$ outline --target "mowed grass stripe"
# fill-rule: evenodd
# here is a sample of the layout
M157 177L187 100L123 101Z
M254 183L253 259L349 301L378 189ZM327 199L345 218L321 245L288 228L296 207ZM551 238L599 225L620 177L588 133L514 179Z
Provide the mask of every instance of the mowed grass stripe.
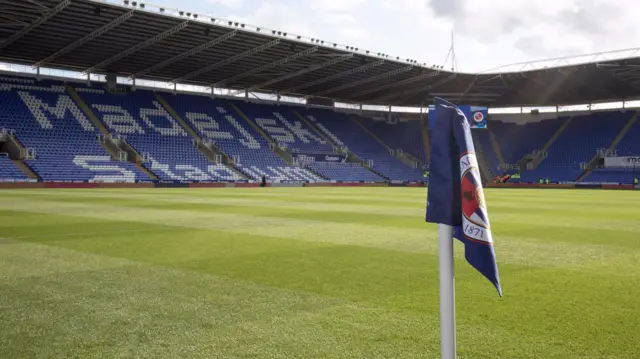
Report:
M177 199L173 197L164 199L157 196L146 196L142 199L114 196L101 196L88 198L76 195L70 196L55 196L56 201L75 203L90 203L107 205L179 210L192 210L284 218L317 220L326 222L355 223L379 226L387 226L403 228L423 229L427 228L421 217L413 216L396 216L385 214L379 214L351 212L346 216L342 211L310 209L306 210L288 209L279 208L275 211L268 203L261 203L251 206L232 204L218 200L208 200L199 199L197 203ZM504 236L517 238L521 240L529 240L551 242L579 242L588 244L621 246L640 249L639 233L625 229L625 225L619 228L586 226L568 226L564 224L553 226L554 222L562 222L564 218L553 215L551 219L535 223L529 222L525 224L519 222L515 223L503 220L497 220L491 215L495 237L499 242ZM520 210L523 218L530 215L530 209ZM35 196L29 195L29 199ZM494 212L500 213L498 209Z
M282 202L289 203L321 203L368 205L386 207L404 207L423 210L426 202L426 191L422 189L404 189L404 193L393 189L387 196L381 197L373 190L339 193L331 191L324 195L325 188L318 194L316 189L302 188L268 188L266 189L192 189L187 192L179 192L169 189L155 189L153 193L148 190L134 190L130 192L115 189L103 190L96 189L63 191L25 190L6 192L10 195L56 196L54 197L67 196L95 198L113 198L146 199L150 197L171 200L177 197L186 202L209 201L213 199L223 201L235 201L240 205L250 202L278 204ZM628 216L632 219L640 219L639 215L634 212L633 192L622 192L627 195L615 200L604 197L596 191L590 190L578 191L580 196L567 196L565 191L554 191L555 196L543 197L535 190L524 190L535 192L530 193L514 190L490 190L486 191L490 208L499 212L504 209L510 211L514 210L540 212L553 215L559 213L571 216L588 214L596 216L601 212L605 215ZM619 192L606 192L620 194Z
M88 218L170 225L198 229L209 229L249 235L258 235L332 244L379 248L388 250L437 254L437 235L433 229L423 229L400 228L370 225L255 216L243 214L213 213L205 211L146 208L142 211L137 207L99 205L84 203L71 203L48 201L21 200L8 202L6 198L3 202L15 211L69 215ZM501 240L498 250L498 258L501 263L511 263L521 265L544 267L552 266L577 269L604 270L598 264L615 259L619 270L610 273L621 276L640 276L640 269L636 265L640 255L640 251L632 251L623 247L600 245L589 245L561 242L544 242L528 241L524 238L507 238ZM460 258L464 254L459 250L456 255ZM611 270L616 268L605 268Z
M637 210L629 210L617 208L604 208L600 206L595 209L591 210L583 205L560 210L538 209L534 206L518 207L508 206L508 211L502 210L498 207L491 210L491 219L493 223L499 222L528 225L532 223L540 223L546 226L570 228L582 228L586 229L627 231L640 233L640 215ZM112 193L84 191L73 195L91 201L95 198L116 198L161 201L173 203L183 203L242 206L248 207L261 206L299 211L316 210L353 213L361 213L403 217L408 216L424 216L424 208L419 206L386 207L382 199L375 205L351 205L327 203L308 203L301 199L293 201L277 201L243 198L188 197L177 195L156 194L152 196L146 195L119 195ZM53 197L57 197L62 195L51 192ZM591 221L585 222L584 217L589 217Z
M90 200L83 196L57 196L55 201L74 203L89 203L105 205L177 210L185 210L272 217L342 223L354 223L379 226L388 226L409 229L432 230L422 219L415 216L393 216L351 212L347 216L342 212L326 210L289 210L279 209L275 211L269 205L253 206L238 205L223 203L182 203L175 200L169 201L162 201L153 196L142 199L103 197L97 197ZM499 243L505 240L548 242L574 242L583 244L612 245L636 249L640 249L640 241L636 232L625 230L560 226L550 227L548 221L535 223L514 225L504 221L493 221L494 236Z

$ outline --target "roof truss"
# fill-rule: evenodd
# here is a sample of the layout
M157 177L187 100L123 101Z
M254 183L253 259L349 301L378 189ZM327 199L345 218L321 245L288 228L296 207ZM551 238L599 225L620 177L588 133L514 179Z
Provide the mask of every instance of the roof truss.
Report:
M89 34L81 39L74 42L70 44L64 48L54 53L46 58L39 61L33 67L40 67L46 64L51 62L57 58L98 37L116 27L130 18L134 15L134 10L131 10L98 29Z
M187 27L189 21L187 20L151 38L111 57L103 61L84 70L84 73L90 73L97 69L102 69L106 66L121 59L131 55L136 52L147 47L172 35L178 32Z
M292 73L286 74L274 79L265 82L258 85L251 86L247 91L254 91L267 86L287 80L319 69L331 66L344 61L348 60L353 57L353 54L345 54L339 57L335 57L327 61L320 64L315 64L310 66L306 68Z
M334 80L357 73L365 71L371 68L379 66L386 62L383 60L380 60L367 64L348 70L323 78L316 80L308 82L304 84L289 88L280 92L287 93L293 93L296 91L311 87Z
M368 78L353 82L342 85L334 88L328 89L314 94L317 96L322 96L339 91L365 84L396 75L405 72L412 70L415 67L411 66L407 66L402 68L391 71Z
M179 81L186 80L211 71L218 68L222 67L237 61L243 58L251 56L270 48L279 44L281 40L279 39L275 39L271 41L258 46L244 52L228 58L219 62L209 65L205 67L182 76L174 79L171 82L175 83Z
M136 73L131 77L140 77L179 61L215 46L216 45L237 35L238 31L237 30L233 30L229 32L216 38L206 42L182 53L172 58L168 59Z
M0 49L2 49L19 39L26 34L39 26L63 10L71 4L71 0L62 0L59 4L49 11L34 21L29 25L25 27L19 31L15 33L1 43L0 44ZM42 6L36 2L30 1L32 3Z
M217 82L213 87L220 87L226 84L234 81L263 71L268 70L306 56L314 53L320 48L317 46L315 46L286 57L280 59L248 71L233 76L224 80Z
M437 76L441 73L438 71L433 71L403 80L388 84L368 89L360 92L353 95L353 97L358 97L369 94L400 86L412 83L428 78Z

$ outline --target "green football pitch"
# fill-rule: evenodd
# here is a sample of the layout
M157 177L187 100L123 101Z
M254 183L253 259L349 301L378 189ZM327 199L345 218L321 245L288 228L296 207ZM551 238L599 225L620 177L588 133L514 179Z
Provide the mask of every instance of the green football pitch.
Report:
M403 188L262 188L254 189L0 190L0 358L439 358L439 326L437 236L435 226L423 222L426 190ZM531 190L486 190L504 294L500 299L492 285L463 260L463 247L456 242L456 286L458 353L461 359L532 358L638 358L640 351L640 192L583 190Z

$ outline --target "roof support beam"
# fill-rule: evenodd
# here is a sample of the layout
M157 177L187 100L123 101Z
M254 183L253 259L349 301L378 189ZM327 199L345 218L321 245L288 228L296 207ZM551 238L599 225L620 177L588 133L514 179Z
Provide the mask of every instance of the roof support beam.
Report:
M136 52L168 37L178 32L187 27L189 21L187 20L151 38L109 58L83 71L85 73L90 73L97 69L102 69L106 66L121 59L131 55Z
M27 26L30 24L17 18L12 17L13 14L6 12L5 12L0 7L0 19L8 20L0 22L0 27L16 27L14 26L22 27Z
M453 92L447 93L441 92L435 93L437 92L433 92L430 94L436 96L451 97L464 98L464 93L457 92ZM500 97L501 95L502 94L494 93L467 93L466 96L469 97Z
M299 90L311 87L334 80L340 78L353 74L362 72L374 67L384 64L385 60L378 60L378 61L363 65L362 66L345 71L320 79L316 80L297 86L286 89L280 92L287 93L293 93Z
M464 99L472 88L473 88L478 79L478 76L474 76L472 80L470 81L468 85L463 92L461 97Z
M81 39L74 42L65 47L33 65L33 67L41 67L46 64L51 62L57 58L96 38L107 32L112 29L124 22L130 18L134 15L134 10L130 10L130 11L113 20L107 24L87 35Z
M381 97L375 99L376 102L384 101L401 97L415 93L432 90L440 86L453 80L457 77L457 73L453 73L448 76L437 81L433 84L414 89L412 89L398 93L391 93Z
M368 78L353 82L342 85L337 87L325 90L314 94L316 96L322 96L347 89L389 77L412 70L415 67L411 66L407 66L402 68L391 71Z
M32 30L36 28L63 10L71 4L71 0L62 1L50 11L45 14L36 20L28 26L15 33L9 37L0 44L0 49L2 49L19 39L26 34Z
M352 97L358 97L369 94L381 91L387 89L397 87L408 84L416 82L421 80L439 75L440 73L438 70L433 72L425 73L420 75L403 80L388 84L376 87L362 91L353 95Z
M280 43L280 39L275 39L271 41L258 46L244 52L228 58L219 62L210 65L175 79L170 82L175 83L179 81L188 79L203 74L232 63L243 58L254 55L271 47L275 46Z
M318 46L314 46L305 50L289 56L280 59L248 71L233 76L227 79L218 82L214 84L214 87L220 87L226 84L239 79L270 69L274 68L278 66L316 52L319 48Z
M174 57L161 62L148 68L138 72L131 77L140 77L162 68L203 51L212 47L220 43L233 37L237 34L238 30L233 30L200 45L178 55Z
M335 57L328 61L324 62L320 64L315 64L308 67L292 73L286 74L282 76L265 82L258 85L251 86L247 91L253 91L296 77L323 68L328 67L341 62L351 59L353 56L352 52L349 54L345 54L340 57Z

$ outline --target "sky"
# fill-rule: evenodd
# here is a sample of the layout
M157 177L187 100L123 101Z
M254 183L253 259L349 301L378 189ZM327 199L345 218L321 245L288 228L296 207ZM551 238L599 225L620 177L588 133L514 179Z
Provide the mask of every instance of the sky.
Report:
M629 48L640 46L640 1L636 0L380 0L150 0L154 4L206 14L219 18L223 18L347 45L400 57L413 59L430 64L443 65L450 47L451 33L455 33L455 49L459 71L482 71L511 63Z

